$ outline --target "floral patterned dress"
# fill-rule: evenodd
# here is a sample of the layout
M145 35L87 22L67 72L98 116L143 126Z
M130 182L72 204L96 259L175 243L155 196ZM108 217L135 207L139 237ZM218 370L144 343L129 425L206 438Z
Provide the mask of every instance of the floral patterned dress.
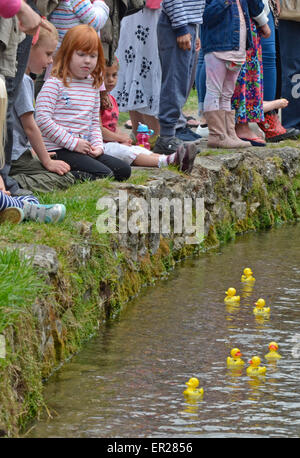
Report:
M122 19L119 43L116 55L119 61L119 67L118 82L116 88L112 91L112 95L116 98L120 111L125 112L131 110L157 117L159 109L159 101L161 81L161 70L158 51L157 36L157 24L161 9L150 9L145 7L143 10Z
M255 24L251 19L251 28L253 44L253 47L247 50L246 55L246 61L242 67L237 80L235 90L232 99L232 107L236 112L236 123L259 122L264 121L263 102L263 76L262 53L260 38Z

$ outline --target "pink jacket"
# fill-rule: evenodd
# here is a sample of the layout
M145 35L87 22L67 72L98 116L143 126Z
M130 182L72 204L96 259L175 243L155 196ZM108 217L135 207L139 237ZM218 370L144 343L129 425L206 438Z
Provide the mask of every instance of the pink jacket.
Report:
M160 8L162 1L163 0L147 0L146 3L146 7L152 9L156 9Z
M14 16L14 15L18 13L21 7L21 0L0 0L0 16L6 18L10 18Z

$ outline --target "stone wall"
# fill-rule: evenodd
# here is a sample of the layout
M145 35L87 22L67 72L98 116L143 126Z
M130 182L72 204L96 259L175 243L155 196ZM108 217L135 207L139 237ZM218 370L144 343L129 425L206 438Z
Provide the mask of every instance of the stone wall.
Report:
M19 334L7 328L5 335L8 345L17 352L27 334L34 337L34 344L28 346L31 364L36 368L34 388L22 362L17 360L18 374L10 367L6 368L0 383L4 408L0 413L0 429L4 435L15 436L19 434L20 425L25 424L28 418L36 415L43 406L42 389L42 380L74 353L80 349L84 342L99 329L104 320L112 318L129 299L138 294L143 285L150 284L173 268L177 261L193 254L200 254L204 250L233 238L238 234L251 230L265 229L279 223L298 220L300 216L300 151L287 146L284 148L253 148L241 153L230 153L197 157L192 175L186 176L170 169L151 169L149 179L143 184L115 183L107 190L107 196L117 200L120 191L126 191L130 197L138 197L149 203L152 198L176 198L191 197L195 202L197 198L204 198L204 243L187 245L185 234L139 233L113 234L110 239L110 251L105 261L108 266L103 276L97 243L90 237L94 228L90 222L77 223L83 241L74 243L65 255L64 266L59 262L56 251L49 246L19 244L11 246L33 261L52 289L52 294L46 297L38 297L32 308L33 319L20 323ZM34 407L27 399L35 399ZM134 173L142 173L141 168Z

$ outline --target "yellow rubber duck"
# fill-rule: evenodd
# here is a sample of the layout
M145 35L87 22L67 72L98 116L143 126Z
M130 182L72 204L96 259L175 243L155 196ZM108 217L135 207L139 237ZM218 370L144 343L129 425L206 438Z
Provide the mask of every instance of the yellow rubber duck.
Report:
M268 315L270 312L270 307L265 307L265 300L261 298L259 298L255 303L256 307L253 309L253 313L256 315Z
M239 368L245 364L243 360L241 358L242 354L238 348L233 348L231 351L231 358L229 355L227 358L227 366L230 368Z
M189 381L185 384L189 387L182 393L186 396L196 397L200 397L203 396L204 391L203 388L197 388L199 385L199 380L195 377L193 377L189 379Z
M258 356L254 356L249 362L250 366L247 369L247 375L251 376L264 375L266 372L266 367L264 366L260 366L261 360Z
M241 277L241 281L244 282L252 283L255 282L255 278L253 277L253 273L251 269L252 268L245 268Z
M276 360L281 358L281 355L277 352L278 348L278 344L275 342L273 341L269 343L269 348L270 352L265 355L265 358L268 360Z
M231 287L232 288L227 288L229 289L225 292L226 296L224 299L224 302L229 303L235 303L240 302L240 296L236 296L236 289Z

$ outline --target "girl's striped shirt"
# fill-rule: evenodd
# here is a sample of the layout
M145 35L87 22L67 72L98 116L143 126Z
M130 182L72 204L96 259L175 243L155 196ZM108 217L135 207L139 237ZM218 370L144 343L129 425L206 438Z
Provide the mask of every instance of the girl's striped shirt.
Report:
M99 89L93 87L93 79L89 78L82 80L73 79L69 83L69 87L64 86L63 82L56 78L50 77L44 84L37 98L35 115L37 124L41 131L45 145L48 151L58 150L64 148L73 151L76 149L79 139L83 138L91 142L92 146L97 147L103 147L102 135L99 121L100 109L100 96Z
M58 31L59 35L59 46L66 32L73 27L82 24L88 24L98 31L105 25L109 15L109 8L103 0L97 0L92 4L90 0L61 0L56 8L50 16L50 22L54 24Z

